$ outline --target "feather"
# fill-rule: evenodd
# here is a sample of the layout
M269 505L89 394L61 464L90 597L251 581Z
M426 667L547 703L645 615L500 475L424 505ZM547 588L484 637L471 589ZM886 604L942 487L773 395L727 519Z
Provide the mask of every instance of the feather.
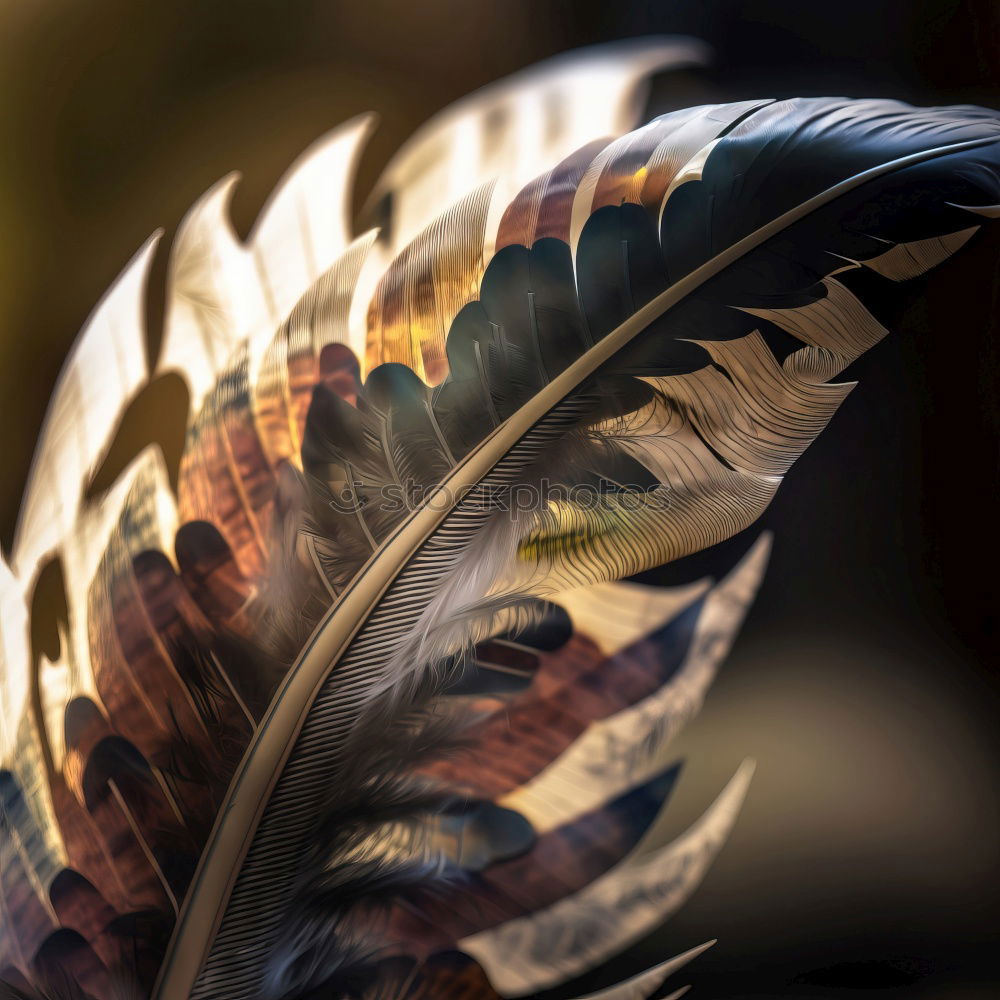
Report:
M709 55L705 44L694 39L665 37L621 42L562 55L483 89L454 104L421 128L398 152L384 170L369 199L369 211L391 235L390 253L394 255L432 220L478 186L499 177L511 186L508 197L538 174L592 140L619 133L631 127L638 116L647 79L656 70L705 64Z
M997 122L986 112L964 109L918 111L892 103L815 100L766 104L728 118L709 112L714 139L692 138L689 156L663 159L672 175L657 215L642 205L604 205L591 214L572 250L578 305L559 306L558 355L546 363L534 291L566 280L547 247L507 248L493 257L482 279L479 300L457 316L447 347L451 370L435 400L443 430L468 424L452 453L463 456L437 488L443 504L427 503L370 532L375 551L306 646L279 691L240 768L224 818L207 847L160 988L193 981L192 996L205 996L222 976L236 996L249 992L265 958L246 960L239 942L273 936L281 908L266 910L262 899L289 898L294 882L294 845L305 835L327 777L345 767L353 740L411 707L416 692L442 684L440 665L483 637L505 604L619 578L721 541L743 529L765 508L790 463L826 423L845 391L822 383L882 335L846 286L827 277L841 257L868 259L877 240L903 242L962 229L961 214L946 202L990 200L996 187ZM549 474L565 490L588 482L581 471L613 486L590 505L573 498L540 502L513 517L503 497L513 485L539 487ZM803 344L779 368L750 324L767 318ZM644 492L619 482L624 456L640 464L657 484ZM204 923L219 927L209 953L204 952ZM486 410L492 420L474 424L463 415ZM713 320L733 336L713 337Z
M323 990L365 997L473 988L484 998L547 989L593 968L663 921L693 890L728 833L750 776L746 765L702 820L674 843L651 850L642 841L677 776L661 762L661 749L697 708L761 578L766 540L723 579L656 594L622 578L712 546L747 528L766 507L789 467L830 420L852 386L829 382L887 333L859 302L859 272L897 282L922 273L962 247L998 204L997 116L977 108L915 109L893 102L822 99L711 105L666 115L625 136L648 71L702 58L698 45L655 40L570 56L480 95L426 126L388 167L370 206L385 228L351 239L348 185L369 123L359 118L322 140L296 167L244 243L226 219L233 178L211 189L181 226L170 257L163 349L155 371L182 371L193 409L175 504L161 456L146 451L105 495L91 497L90 482L128 401L148 379L142 320L150 243L96 311L55 392L9 565L0 565L4 705L0 917L17 932L0 936L0 977L72 996L304 997ZM29 641L35 584L43 572L63 575L67 608L58 652L37 659ZM643 996L686 956L606 994ZM456 951L466 982L440 976ZM94 395L113 355L116 383Z
M374 122L364 115L336 129L303 154L260 215L245 245L240 242L228 220L228 206L238 178L233 174L208 191L183 221L172 249L165 330L158 371L180 370L190 385L192 405L197 408L243 340L250 340L253 373L266 343L293 306L348 248L350 187L360 150Z
M366 359L369 371L386 362L402 363L428 384L434 385L441 381L447 370L445 343L447 332L461 307L474 298L484 269L484 241L493 185L486 185L460 201L427 227L394 258L377 285L368 310Z
M541 990L589 970L660 925L694 890L724 842L745 795L753 769L751 762L745 762L709 810L692 828L675 841L646 854L629 857L583 889L542 910L463 940L459 947L482 965L495 989L504 996L521 996ZM514 954L521 956L515 965L507 957Z
M12 567L22 581L31 581L43 557L73 534L80 498L112 438L118 419L130 396L137 390L148 375L144 335L144 294L152 259L160 237L157 233L146 242L112 286L86 324L61 373L48 410L21 507L12 550ZM113 367L106 364L109 357L117 360Z
M462 884L435 890L433 883L401 897L385 932L386 938L420 957L453 947L464 938L544 909L600 877L632 851L660 812L675 786L680 767L662 769L649 780L611 801L537 837L529 848L507 859L498 859L478 872L467 872Z
M654 995L663 982L672 974L714 945L713 940L649 969L624 982L578 999L579 1000L643 1000ZM683 987L671 993L665 1000L677 1000L691 987Z
M683 659L666 683L650 695L608 717L594 722L539 774L523 782L499 800L524 815L539 832L570 820L572 816L646 779L661 759L662 751L698 709L722 659L726 655L763 575L770 539L762 538L732 573L691 609L695 612L693 627L688 613L679 619L690 632L690 638L681 645ZM649 638L667 645L677 625Z
M577 591L568 603L576 607L575 631L559 649L538 655L539 665L530 689L478 724L475 742L469 753L431 765L431 774L482 795L520 797L518 808L532 816L537 830L549 829L628 790L630 781L608 782L628 774L627 758L641 754L642 740L627 754L630 740L607 739L620 729L642 715L645 701L661 708L677 696L677 682L686 687L686 659L694 658L692 646L703 610L701 601L695 598L678 612L676 598L696 588L678 588L678 592L645 597L636 594L649 588L618 584L594 588L605 610L620 610L619 619L631 617L631 629L644 622L631 641L607 648L608 633L592 631L594 618L579 611L593 606ZM586 761L588 752L595 754L587 771L594 787L572 783L574 762ZM620 627L610 632L612 643L627 633ZM539 796L532 795L543 772ZM667 727L669 714L656 720ZM603 644L593 638L594 634L605 636Z

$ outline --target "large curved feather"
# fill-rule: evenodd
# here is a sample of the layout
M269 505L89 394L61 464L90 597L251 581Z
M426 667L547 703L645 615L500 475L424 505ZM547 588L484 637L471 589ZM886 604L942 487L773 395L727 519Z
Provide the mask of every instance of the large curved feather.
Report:
M600 208L583 230L574 255L576 285L592 345L564 355L562 371L531 370L521 362L503 420L469 449L440 487L445 503L422 506L391 530L308 644L276 697L234 783L227 810L205 854L161 982L161 992L194 982L192 996L209 996L223 980L235 996L250 995L266 957L247 957L240 942L269 940L281 917L261 906L261 899L287 896L294 882L294 846L308 829L312 806L362 731L395 711L469 635L467 608L497 595L514 600L549 581L582 583L621 576L722 540L753 521L776 489L781 471L829 418L824 378L871 344L874 328L854 299L818 284L844 257L868 259L884 240L901 243L964 229L963 214L948 203L996 202L998 122L977 109L915 110L891 103L818 100L770 104L718 128L718 136L675 171L655 224L642 207ZM530 533L497 508L498 490L539 479L542 456L561 446L569 466L608 457L608 442L641 440L636 414L657 427L639 451L639 462L669 493L671 504L627 509L621 493L595 511L572 506L554 527L544 504ZM824 322L802 323L803 343L775 372L744 325L730 335L740 308L800 308L802 301L829 306ZM724 359L735 395L717 385L714 410L696 408L682 381L673 395L668 379L687 376L710 362L711 354L687 343L695 330L699 340L738 340L711 349ZM739 423L755 419L747 379L778 392L777 416L752 448ZM618 420L604 414L608 395L595 390L595 378L638 395L617 396L625 410ZM635 374L668 382L646 403L632 379ZM503 273L499 254L483 279ZM461 379L454 363L446 386ZM235 885L230 873L243 860ZM448 633L447 620L464 623Z

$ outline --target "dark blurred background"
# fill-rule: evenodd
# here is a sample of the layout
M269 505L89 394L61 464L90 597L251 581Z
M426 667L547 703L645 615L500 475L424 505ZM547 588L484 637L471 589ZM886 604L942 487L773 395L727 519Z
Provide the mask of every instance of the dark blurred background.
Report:
M640 951L653 959L717 936L721 942L689 971L699 997L996 997L998 810L996 586L998 453L997 238L980 236L967 254L876 305L894 333L851 372L861 381L827 432L794 468L766 521L778 531L772 567L753 613L703 713L677 748L689 761L664 829L679 830L706 806L744 755L758 759L758 773L736 833L692 903ZM7 551L35 437L63 357L93 304L152 230L172 232L194 198L232 168L245 175L235 201L236 225L245 233L272 186L297 154L326 129L363 110L376 110L382 123L362 162L358 206L391 151L432 112L472 89L549 55L575 46L646 33L681 32L705 38L716 51L713 68L672 77L654 90L654 110L704 101L826 93L899 97L917 103L1000 103L1000 6L993 0L843 0L835 5L755 0L558 2L551 0L365 2L40 0L3 6L0 16L0 450L0 539ZM150 298L151 341L158 341L161 267Z

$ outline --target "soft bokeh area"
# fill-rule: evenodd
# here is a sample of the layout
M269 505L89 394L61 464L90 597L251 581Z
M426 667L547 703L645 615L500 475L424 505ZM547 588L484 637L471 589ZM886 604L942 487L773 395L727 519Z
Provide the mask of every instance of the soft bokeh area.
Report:
M674 749L688 762L662 830L679 831L704 808L745 756L759 764L742 821L701 891L665 932L639 946L650 957L670 955L714 936L721 940L690 972L700 997L901 997L972 1000L996 995L998 841L997 652L998 339L998 238L994 233L957 260L875 305L893 334L848 373L861 382L826 432L797 464L766 520L776 534L772 566L754 610L701 715ZM138 247L158 227L170 235L194 199L234 168L244 173L235 201L236 225L245 234L268 193L295 156L328 128L362 111L375 110L382 120L361 164L357 209L389 154L431 113L478 86L568 47L639 34L678 31L703 37L715 48L714 66L661 79L650 98L653 111L709 101L826 93L899 97L914 103L1000 103L1000 7L990 0L847 0L835 6L775 0L426 2L313 0L179 0L136 3L123 0L9 0L0 7L0 352L0 538L6 552L38 428L64 355L93 305ZM154 431L175 460L182 439L185 398L179 383L168 380L136 405L134 438L121 441L103 482ZM150 297L150 352L158 350L165 254L160 256Z

